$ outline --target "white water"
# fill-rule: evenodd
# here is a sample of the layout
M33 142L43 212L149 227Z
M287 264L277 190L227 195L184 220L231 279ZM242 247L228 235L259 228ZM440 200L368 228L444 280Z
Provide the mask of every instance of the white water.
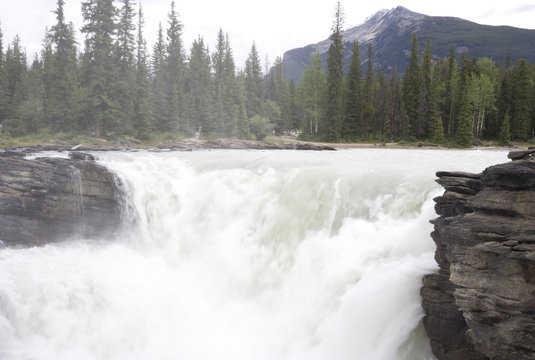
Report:
M105 165L119 173L128 190L131 222L118 237L104 241L73 240L40 248L0 250L0 359L79 360L125 359L230 360L432 359L427 339L420 323L423 314L419 294L422 275L436 270L429 220L435 217L432 198L443 192L434 181L436 170L482 171L488 165L507 161L505 152L481 151L349 150L335 152L231 151L152 153L105 153L97 155Z

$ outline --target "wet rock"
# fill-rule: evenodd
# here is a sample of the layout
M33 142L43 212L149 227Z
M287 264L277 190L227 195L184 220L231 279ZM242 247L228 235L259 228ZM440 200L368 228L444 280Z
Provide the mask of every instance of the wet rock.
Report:
M511 156L515 161L490 167L481 174L453 173L439 172L437 181L446 188L444 195L435 199L438 218L432 221L434 225L432 237L437 246L435 257L440 268L438 274L426 275L421 293L423 306L426 312L424 324L431 340L432 349L438 359L535 359L535 157L525 153Z
M13 156L11 157L0 157L0 240L7 246L21 245L32 246L79 236L86 238L92 238L104 236L117 229L120 223L120 187L116 178L105 168L91 161L57 158L42 158L34 160Z

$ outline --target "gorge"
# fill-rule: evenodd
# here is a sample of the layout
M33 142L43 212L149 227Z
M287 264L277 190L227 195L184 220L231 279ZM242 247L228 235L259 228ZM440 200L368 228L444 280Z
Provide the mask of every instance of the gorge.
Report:
M333 152L252 150L225 150L174 152L90 152L95 161L81 154L46 152L23 159L11 156L0 157L0 163L11 163L0 172L0 209L16 209L14 197L23 193L40 196L46 206L21 206L14 212L2 213L1 221L13 221L41 236L20 235L9 242L5 225L0 238L7 247L0 251L0 359L136 359L159 358L198 359L355 359L434 359L467 359L502 358L506 351L520 359L528 358L532 299L530 247L533 177L530 159L487 168L506 161L506 151L354 149ZM25 216L29 210L45 210L36 225L28 226L13 216ZM430 220L435 218L434 200L439 218L434 221L433 239L438 243L436 268ZM39 161L31 171L26 163L44 155L53 157ZM446 193L435 182L435 171Z

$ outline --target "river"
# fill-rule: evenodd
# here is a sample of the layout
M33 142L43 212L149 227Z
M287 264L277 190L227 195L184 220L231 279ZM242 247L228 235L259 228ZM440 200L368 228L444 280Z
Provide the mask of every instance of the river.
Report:
M334 152L278 151L111 152L95 153L101 163L117 173L125 190L122 230L107 239L72 239L40 248L0 249L0 359L7 360L153 360L327 360L364 359L368 360L433 359L423 326L419 292L422 275L436 270L430 220L435 217L433 199L444 191L434 182L436 170L482 171L486 166L507 161L505 151L492 151L353 149Z

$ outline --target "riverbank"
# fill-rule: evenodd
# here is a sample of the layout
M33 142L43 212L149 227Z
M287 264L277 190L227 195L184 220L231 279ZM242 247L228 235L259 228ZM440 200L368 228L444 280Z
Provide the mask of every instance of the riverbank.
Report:
M208 150L215 149L243 149L266 150L327 150L363 148L368 149L435 149L442 150L455 148L428 143L330 143L303 141L294 137L282 136L270 136L264 141L241 140L235 139L202 139L192 138L181 140L166 140L147 142L141 142L136 139L126 137L114 140L110 140L86 137L77 139L81 141L65 141L54 139L41 139L37 138L25 139L18 141L0 142L0 150L24 152L51 151L134 151L138 150L161 151L171 150L178 151ZM469 149L482 150L498 150L511 151L528 149L528 144L515 144L510 146L486 145L474 146Z

